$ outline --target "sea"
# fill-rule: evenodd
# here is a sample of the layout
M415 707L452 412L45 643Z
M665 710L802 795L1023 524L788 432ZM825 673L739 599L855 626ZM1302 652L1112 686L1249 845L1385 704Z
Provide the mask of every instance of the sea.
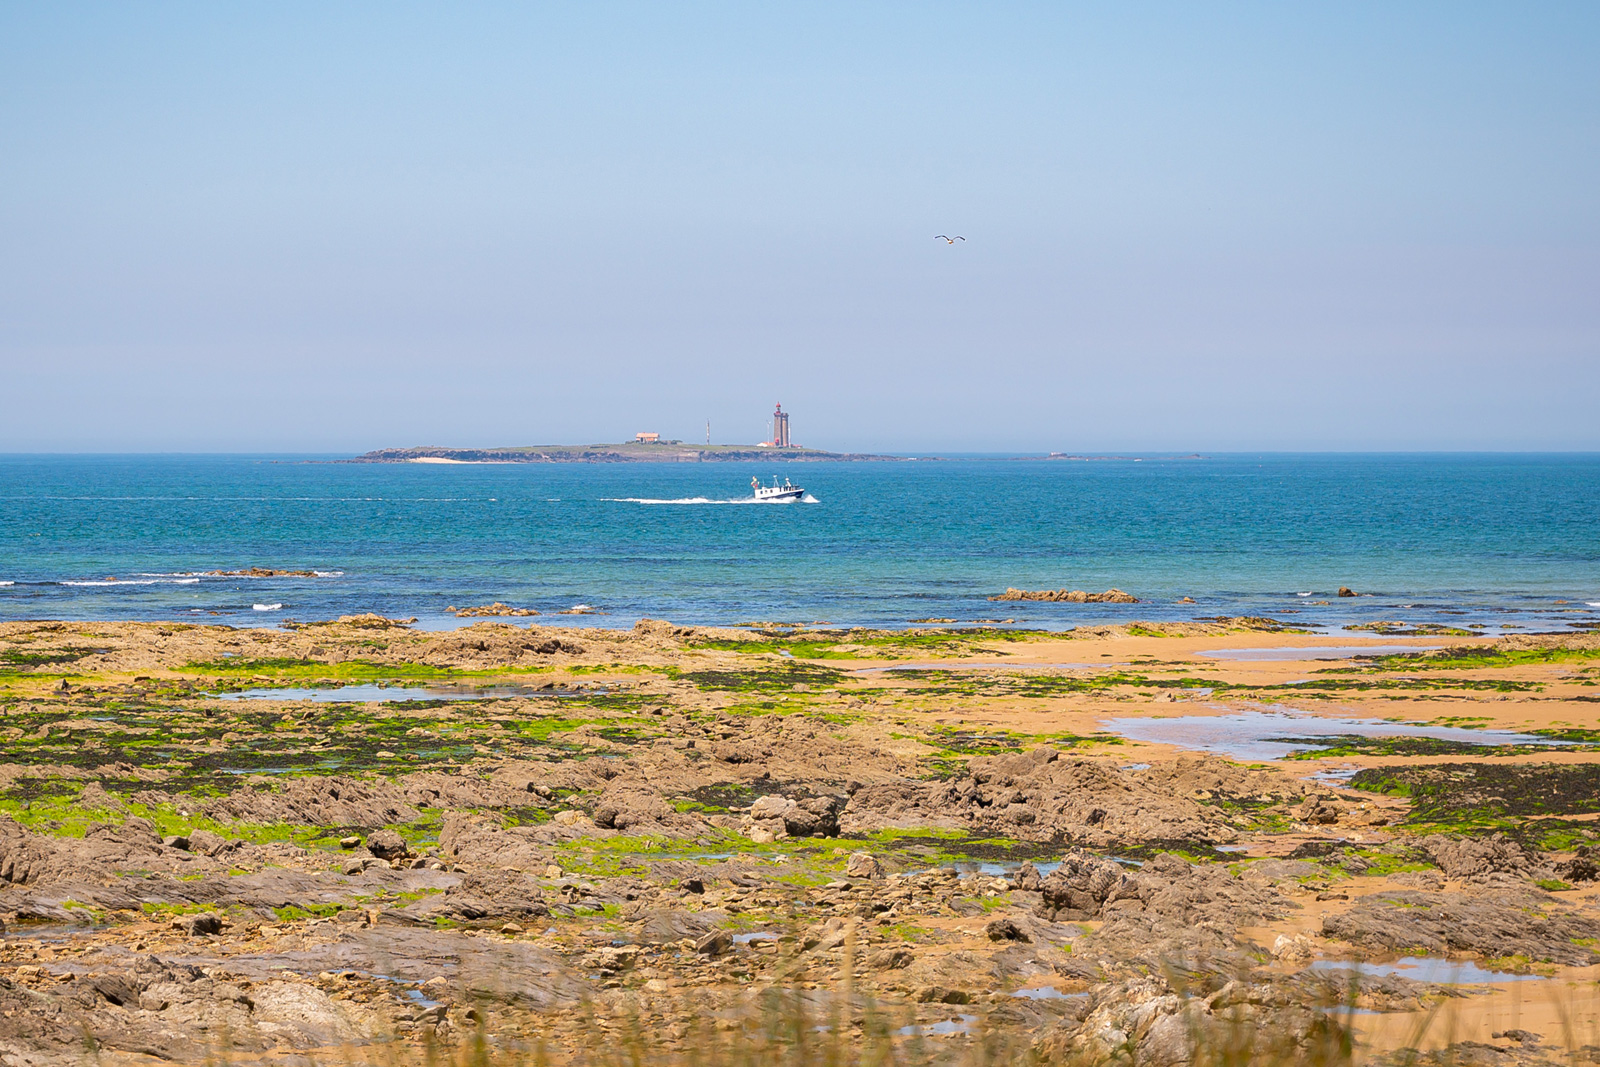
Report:
M1600 454L1232 454L1079 458L952 456L885 462L614 464L369 464L336 455L0 455L0 620L185 620L262 627L371 611L437 629L470 624L449 610L497 602L540 611L542 623L628 628L644 616L692 626L779 623L826 626L984 625L1050 629L1243 615L1267 616L1330 634L1377 623L1475 628L1485 633L1570 632L1600 626ZM1129 591L1137 604L999 602L988 599L1008 588ZM798 503L754 503L750 478L787 478L806 489ZM216 573L256 568L315 572L311 577L246 577Z

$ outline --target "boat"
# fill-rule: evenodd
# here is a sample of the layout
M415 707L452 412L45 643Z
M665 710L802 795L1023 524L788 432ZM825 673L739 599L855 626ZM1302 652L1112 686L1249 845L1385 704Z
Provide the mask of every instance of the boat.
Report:
M755 499L762 502L788 501L801 499L805 491L803 487L791 485L787 477L780 486L775 475L773 486L763 486L756 477L752 477L751 484Z

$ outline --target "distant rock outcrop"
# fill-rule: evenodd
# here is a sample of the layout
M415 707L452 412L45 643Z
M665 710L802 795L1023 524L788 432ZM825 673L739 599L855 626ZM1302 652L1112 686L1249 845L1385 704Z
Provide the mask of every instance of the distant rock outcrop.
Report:
M531 617L540 615L539 611L527 608L517 608L498 601L491 604L462 608L451 606L446 609L459 617Z
M1069 590L1065 589L1034 591L1008 588L1003 594L989 597L989 601L1031 601L1089 603L1137 603L1139 599L1124 591L1114 588L1101 593L1092 593L1080 590Z

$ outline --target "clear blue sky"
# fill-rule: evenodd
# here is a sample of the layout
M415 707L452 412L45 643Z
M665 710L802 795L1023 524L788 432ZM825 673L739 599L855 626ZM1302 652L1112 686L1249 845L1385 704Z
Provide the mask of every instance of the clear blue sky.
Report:
M1600 448L1600 3L836 4L806 3L338 4L0 3L0 450L339 450L424 443L471 445L615 440L644 429L682 438L755 441L775 400L793 411L795 440L828 448L984 450Z

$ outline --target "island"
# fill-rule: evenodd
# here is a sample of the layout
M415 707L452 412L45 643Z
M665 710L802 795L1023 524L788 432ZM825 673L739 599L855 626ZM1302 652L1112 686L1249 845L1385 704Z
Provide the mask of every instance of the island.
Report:
M687 444L676 441L636 441L582 445L543 445L483 448L455 448L431 446L380 449L368 452L349 461L367 463L419 462L424 463L595 463L646 462L738 462L761 461L804 462L831 461L898 461L905 457L856 453L840 453L796 446Z

